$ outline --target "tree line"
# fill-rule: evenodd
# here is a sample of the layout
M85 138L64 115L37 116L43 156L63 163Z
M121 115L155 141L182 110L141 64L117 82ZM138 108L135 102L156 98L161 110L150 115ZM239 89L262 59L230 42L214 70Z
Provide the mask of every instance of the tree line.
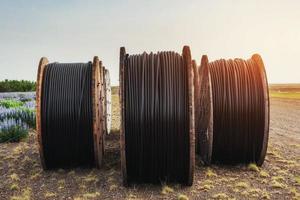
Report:
M34 81L22 80L7 80L7 79L3 81L0 81L0 92L22 92L35 91L36 87L36 83Z

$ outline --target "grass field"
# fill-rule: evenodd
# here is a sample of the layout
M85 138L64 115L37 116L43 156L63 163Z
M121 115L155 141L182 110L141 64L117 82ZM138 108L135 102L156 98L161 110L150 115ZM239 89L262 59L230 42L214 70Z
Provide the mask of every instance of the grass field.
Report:
M300 93L296 92L270 92L270 97L273 98L280 98L295 99L300 99Z
M158 185L137 184L127 188L122 186L122 179L120 169L119 138L119 99L115 88L112 98L113 103L112 132L106 139L104 163L102 169L84 169L80 168L43 171L40 164L38 149L35 132L31 132L28 138L18 143L6 143L0 144L0 199L20 200L25 199L72 199L76 200L91 199L179 199L183 200L192 199L300 199L300 125L299 121L300 111L300 101L295 99L271 98L271 108L270 135L267 156L263 166L249 165L225 166L221 165L203 166L197 156L194 178L194 183L192 187L184 187L178 184L162 183Z
M300 99L300 84L272 84L269 86L270 96L272 98L278 98L295 99Z

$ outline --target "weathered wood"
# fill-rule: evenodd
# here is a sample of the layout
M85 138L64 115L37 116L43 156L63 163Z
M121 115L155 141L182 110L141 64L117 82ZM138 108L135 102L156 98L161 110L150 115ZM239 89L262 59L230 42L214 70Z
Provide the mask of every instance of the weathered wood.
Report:
M36 124L37 138L40 156L40 158L43 169L46 169L44 154L43 149L43 144L41 132L42 131L41 128L41 97L43 81L44 69L45 71L46 66L49 62L47 58L46 57L42 57L40 60L38 68L37 76L36 91Z
M102 129L102 125L100 121L101 115L101 106L100 97L101 87L99 73L99 69L100 65L99 63L99 59L96 55L93 60L93 65L92 74L93 72L92 79L92 83L93 87L92 88L93 111L93 132L94 144L95 164L98 169L102 166L103 152L104 147L102 135L103 134Z
M120 50L119 77L120 84L119 82L119 102L121 115L120 120L120 144L121 164L121 169L123 180L123 185L126 186L128 185L127 176L126 159L125 144L125 130L124 123L125 118L124 96L124 70L125 64L124 64L126 53L125 47L121 47Z
M198 128L197 123L199 121L197 113L198 113L199 106L198 105L199 100L198 96L199 92L199 84L198 71L198 67L195 60L192 60L193 77L194 93L194 109L195 127L195 152L198 153L199 153L199 140L198 142L199 136L198 138L199 132Z
M194 91L192 62L190 49L188 46L184 46L182 54L185 66L187 68L188 72L188 88L189 116L189 137L190 143L189 141L190 149L190 155L189 174L187 183L190 187L193 183L194 174L195 160L195 128L194 107Z
M106 75L106 70L104 66L103 69L103 93L102 91L103 97L103 115L104 119L103 117L104 131L104 135L107 135L107 98L106 100L107 96L106 80L106 78L105 73Z
M201 59L201 64L199 68L199 91L195 91L198 93L198 113L197 111L198 119L196 122L199 129L198 141L200 157L204 164L210 164L212 155L213 135L213 106L212 91L211 78L208 65L208 59L205 54Z

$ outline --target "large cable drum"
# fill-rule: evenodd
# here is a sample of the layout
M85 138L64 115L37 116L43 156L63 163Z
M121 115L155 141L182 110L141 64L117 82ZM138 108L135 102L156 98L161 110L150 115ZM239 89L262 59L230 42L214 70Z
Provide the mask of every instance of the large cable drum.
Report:
M174 52L170 52L146 53L134 55L127 55L123 46L120 50L120 96L121 118L120 138L121 150L121 165L124 185L134 182L155 183L159 183L163 181L172 182L178 182L187 185L191 185L193 181L193 174L195 159L194 138L193 73L191 55L189 47L184 46L182 55Z
M200 142L200 155L203 161L207 164L212 162L228 164L247 163L253 162L260 166L263 164L267 148L269 129L269 99L267 78L263 62L257 53L247 60L240 59L218 60L209 63L207 57L203 55L199 72L199 81L200 87L199 94L199 101L201 112L198 113L199 119L195 125L200 127L199 144Z
M102 162L103 144L101 119L100 96L99 63L98 57L94 57L93 62L83 63L48 63L47 58L41 58L38 69L36 97L37 101L37 110L36 115L37 133L41 162L44 169L59 168L65 168L81 166L93 166L100 167Z

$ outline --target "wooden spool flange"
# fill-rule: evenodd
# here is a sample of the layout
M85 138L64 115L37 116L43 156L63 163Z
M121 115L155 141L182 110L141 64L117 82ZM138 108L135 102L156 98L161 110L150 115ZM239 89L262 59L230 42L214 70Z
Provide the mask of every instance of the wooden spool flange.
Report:
M120 121L120 145L121 165L121 171L123 180L123 184L124 186L128 186L127 173L126 163L126 159L125 144L126 144L125 139L125 120L124 93L124 83L125 85L124 78L124 72L126 53L125 47L121 47L120 50L119 77L120 84L119 82L119 96L120 114L121 112Z
M194 106L194 81L192 64L191 53L190 49L187 45L183 47L182 55L185 67L187 70L188 91L189 113L189 138L190 158L188 178L186 185L191 186L193 183L194 172L195 160L195 127Z
M103 146L103 132L101 119L102 115L102 103L100 99L102 97L100 96L102 89L100 75L100 64L99 59L96 55L93 60L92 79L93 86L92 90L93 110L93 128L94 144L95 164L98 169L102 166L103 152L104 147Z
M195 60L192 60L193 77L194 95L194 109L195 127L195 152L198 153L199 153L199 145L198 138L199 140L198 134L199 132L197 124L198 119L196 118L198 117L197 115L199 107L198 104L198 94L199 88L198 71L198 67Z
M41 96L43 81L44 71L46 67L46 66L49 62L47 58L46 57L42 57L40 60L38 68L37 76L36 89L36 123L37 139L39 148L40 158L43 169L46 169L44 154L43 150L43 146L41 128Z
M204 164L210 164L211 162L212 151L213 139L213 107L212 94L211 77L209 71L208 63L208 59L205 54L201 59L201 64L198 71L199 79L199 90L195 92L198 93L198 111L197 115L198 115L197 119L195 123L199 130L198 137L199 153L200 157Z
M269 94L268 83L265 68L263 61L260 55L259 54L255 54L251 57L252 61L253 59L257 65L258 66L262 82L264 97L265 116L264 131L263 141L262 146L263 144L262 149L258 160L256 161L258 166L261 166L263 163L266 155L268 142L269 134L269 129L270 111Z

